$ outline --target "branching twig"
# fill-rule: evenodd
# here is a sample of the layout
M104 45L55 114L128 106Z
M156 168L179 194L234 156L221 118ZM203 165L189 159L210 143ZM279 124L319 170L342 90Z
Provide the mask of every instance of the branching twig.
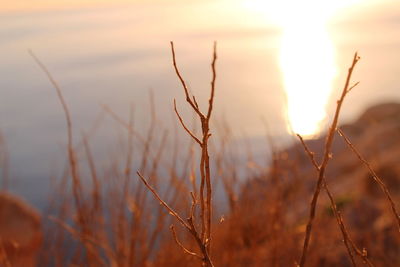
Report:
M208 140L210 136L209 124L212 112L215 93L216 69L215 69L217 57L216 48L216 43L214 43L213 59L211 65L212 72L211 89L207 114L206 116L200 111L195 97L191 98L186 84L181 75L177 66L173 42L171 42L171 47L173 59L173 64L177 75L183 87L186 98L186 100L199 117L201 124L203 137L201 141L197 138L195 138L196 142L200 144L201 148L200 173L201 177L200 186L200 205L201 209L200 213L202 230L201 233L201 238L204 244L208 244L208 252L211 242L211 231L212 209L212 189L208 148ZM177 117L181 120L179 113ZM193 139L194 135L190 134ZM186 127L184 127L186 131Z
M193 256L197 257L201 259L201 258L202 257L197 254L185 248L182 243L178 240L177 233L176 235L175 229L173 225L171 225L170 228L171 231L175 241L182 250L186 253Z
M186 101L190 104L193 109L199 116L200 117L204 117L204 116L200 110L199 111L198 105L195 98L191 99L189 95L189 90L186 84L186 83L182 77L179 70L177 66L175 52L174 45L172 41L169 43L171 44L171 48L173 60L173 65L176 73L182 85L186 97Z
M137 172L138 175L147 188L150 190L160 203L162 205L167 209L169 213L173 216L185 227L190 230L191 229L189 225L182 219L178 213L174 210L163 200L162 199L157 192L147 181L140 173L141 172Z
M202 252L203 256L202 258L203 264L204 265L209 267L213 267L213 265L207 251L206 244L202 242L202 241L197 231L193 222L193 218L192 216L187 219L186 223L179 214L173 209L161 198L157 192L138 171L137 173L138 175L147 188L152 192L155 197L160 203L162 205L168 210L169 214L176 218L193 236ZM193 207L192 205L192 209L193 211Z
M194 133L188 129L179 113L176 106L176 101L174 98L174 110L182 126L189 135L201 146L202 146L202 142L194 135Z
M344 87L340 98L337 102L337 107L335 113L334 118L327 135L324 153L323 159L318 171L318 178L317 183L310 206L310 212L308 221L306 231L300 263L299 267L304 267L306 262L306 258L312 229L314 218L315 218L316 208L320 191L323 184L324 177L326 168L329 161L331 157L331 149L333 141L334 135L338 122L340 111L345 97L349 90L349 86L352 74L355 66L360 59L357 53L355 53L351 66L348 71L348 73Z
M198 232L195 225L195 210L196 200L194 194L191 192L192 202L189 218L185 221L164 201L163 201L154 188L151 187L143 176L138 172L139 176L145 185L168 211L173 216L189 231L195 240L202 254L202 262L203 266L211 267L213 264L210 258L211 236L212 214L212 188L208 147L208 141L211 135L209 125L212 112L215 93L216 69L215 69L217 57L216 48L216 43L214 43L213 59L211 65L212 72L211 89L207 114L205 115L200 111L198 103L194 96L190 96L188 88L177 66L173 41L171 44L171 49L174 69L182 85L186 99L188 103L200 119L202 132L202 137L199 138L187 128L182 118L177 109L176 102L174 99L174 110L183 128L196 143L200 145L201 149L200 172L201 177L199 194L200 202L200 218L201 232ZM175 240L184 252L197 257L199 255L186 249L178 240L173 227L172 229ZM195 181L192 181L195 185Z
M338 129L338 132L348 146L365 166L369 171L376 183L378 183L378 184L385 195L388 201L397 224L399 232L400 232L400 217L396 207L396 205L392 198L388 189L384 182L383 182L372 168L370 164L368 162L360 153L346 136L341 129Z
M350 245L357 255L361 257L364 262L369 266L374 266L369 260L365 254L359 249L351 238L344 224L344 221L342 216L336 205L333 195L330 190L328 186L324 176L322 186L323 186L327 194L330 201L331 206L339 227L342 233L344 243L348 252L351 261L354 267L356 264L351 250ZM316 161L313 153L306 144L304 140L298 133L297 135L303 147L310 159L316 170L319 171L320 167Z
M35 62L45 74L55 89L60 102L63 108L67 126L67 135L68 157L70 168L72 180L72 186L74 198L75 205L77 212L78 225L80 226L82 235L86 235L88 231L88 228L86 224L86 220L85 216L86 212L82 194L82 188L80 179L78 163L76 159L75 151L73 145L72 121L70 113L66 102L63 96L61 88L50 72L47 68L36 56L33 52L29 50L29 53Z

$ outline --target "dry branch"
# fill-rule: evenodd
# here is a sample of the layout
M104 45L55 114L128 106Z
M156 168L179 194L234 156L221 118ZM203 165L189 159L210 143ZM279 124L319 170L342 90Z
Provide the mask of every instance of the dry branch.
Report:
M178 239L177 235L175 231L175 229L173 225L171 225L170 228L171 231L175 241L179 247L181 247L182 250L186 253L193 256L197 257L201 259L201 256L200 256L194 252L191 251L185 248L182 244Z
M202 131L202 140L195 138L194 134L188 133L201 147L200 174L201 174L200 189L200 200L201 214L200 212L202 230L201 235L202 242L207 246L208 253L210 253L212 220L212 189L209 158L208 145L209 136L211 136L210 131L209 124L212 112L215 93L216 69L216 62L217 58L216 47L216 43L214 43L213 52L213 57L211 65L212 72L211 89L207 114L206 116L201 112L195 97L190 97L187 86L177 66L174 45L171 41L171 48L172 52L174 69L181 83L188 103L196 113L200 119ZM178 117L187 132L185 125L177 112Z
M326 179L324 176L322 186L323 186L327 194L330 201L331 207L335 216L338 225L342 233L343 241L345 245L351 261L353 266L356 266L352 250L370 267L374 266L368 258L366 253L364 253L359 249L351 238L346 227L344 223L343 217L338 209L332 193L327 184ZM310 160L317 171L319 171L320 167L314 157L315 153L311 151L305 142L301 135L297 134L298 137L303 147L310 159Z
M338 132L348 146L365 166L368 169L374 180L378 184L385 195L388 201L393 214L395 218L396 222L398 226L398 230L400 233L400 217L396 207L396 205L392 198L388 189L384 182L379 177L368 162L360 153L356 148L346 136L341 129L338 129Z
M215 67L217 58L216 47L216 43L214 43L213 57L211 65L212 72L211 89L211 93L208 102L209 103L206 115L201 112L197 101L194 96L190 96L188 88L177 66L174 45L171 41L171 49L174 69L178 77L183 88L186 100L197 115L201 124L202 134L202 138L199 138L189 130L177 109L176 102L174 99L174 110L183 128L194 141L199 145L201 149L200 172L201 176L199 193L200 203L200 215L201 233L196 229L195 216L195 207L196 203L195 195L191 192L192 202L189 219L186 221L162 199L154 188L150 186L144 177L138 171L138 174L144 184L153 194L160 204L166 208L170 214L176 218L191 234L195 240L202 254L202 265L210 267L213 266L210 256L211 236L212 214L212 188L208 147L208 141L211 135L209 125L212 112L215 92L216 71ZM182 248L184 252L194 256L199 255L186 249L178 240L175 231L171 228L174 237L177 244ZM192 181L194 185L196 181Z
M317 184L314 192L310 206L310 212L306 230L302 253L299 266L304 267L305 266L309 243L311 235L314 218L315 218L316 208L320 191L323 184L325 172L328 163L331 157L331 149L333 141L334 135L338 122L340 111L345 97L349 91L349 89L355 87L353 86L350 87L350 82L353 71L355 66L360 59L357 53L355 53L351 66L348 70L348 74L346 80L341 96L337 102L337 107L335 113L334 118L326 138L326 142L322 162L319 167Z

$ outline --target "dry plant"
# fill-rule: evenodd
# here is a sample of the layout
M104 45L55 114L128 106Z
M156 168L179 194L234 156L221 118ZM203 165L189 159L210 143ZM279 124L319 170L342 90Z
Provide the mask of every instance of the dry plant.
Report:
M312 163L318 173L318 179L311 204L309 219L307 224L306 233L302 254L299 266L305 266L306 261L307 251L309 244L316 207L320 190L324 188L330 201L330 204L342 234L343 240L350 258L352 265L356 267L356 262L354 258L353 253L359 256L366 265L370 266L374 266L374 265L367 256L367 251L364 249L360 250L350 236L344 222L343 217L339 211L331 191L330 190L326 181L325 175L325 171L329 161L332 158L331 151L332 144L335 132L338 131L352 151L367 168L372 175L373 179L378 183L387 198L393 214L400 231L400 219L394 202L386 186L373 170L368 162L363 158L355 147L339 128L337 129L339 115L342 104L348 92L355 87L358 83L351 86L350 85L351 76L355 66L359 59L357 52L354 56L352 64L348 71L348 75L340 98L337 102L337 106L334 118L326 138L324 154L321 164L318 164L314 157L314 153L309 149L301 136L297 135Z
M343 217L336 204L336 202L332 193L328 186L327 182L324 176L322 183L322 185L326 192L329 199L330 203L332 209L338 225L342 234L344 244L345 244L350 259L353 266L357 266L353 254L353 252L360 256L364 262L369 266L373 266L372 262L368 259L367 255L366 250L360 250L351 238L349 234L346 226L345 226ZM314 152L311 151L306 144L301 136L297 133L298 139L299 137L301 143L310 159L310 160L317 171L320 171L320 166L317 162L314 156Z
M83 134L80 144L83 146L89 172L91 188L88 188L86 176L82 174L73 140L72 121L69 110L60 87L46 67L31 51L31 56L47 76L56 91L63 108L67 124L67 167L60 184L58 200L50 204L57 209L58 215L48 217L58 225L47 232L50 234L48 247L55 256L43 255L43 264L55 264L59 267L69 261L75 264L82 264L90 266L146 266L155 251L157 242L162 238L164 224L167 220L164 214L160 212L156 219L152 218L151 209L147 207L147 194L140 182L134 184L135 192L131 192L130 182L134 148L133 137L141 146L141 163L139 168L142 172L149 173L157 183L157 174L164 149L167 135L164 134L157 149L153 149L156 120L155 112L152 108L152 121L147 136L138 135L133 129L133 111L131 110L129 123L125 123L122 119L115 115L121 125L128 129L127 143L128 147L125 163L111 162L111 170L104 173L100 176L92 154L88 138L92 131L87 134ZM180 194L172 183L167 186L166 197L174 203L178 201ZM72 198L65 193L68 182L67 177L72 177ZM79 243L74 243L64 235L64 231L68 232ZM149 220L155 222L153 228L147 224ZM74 202L74 208L69 205L70 201ZM118 168L123 165L122 171ZM91 130L96 129L95 124ZM174 177L177 181L181 178Z
M378 184L382 191L385 195L387 199L395 220L395 223L397 223L399 234L400 232L400 218L399 213L397 210L396 205L386 185L373 169L369 163L360 153L356 148L351 142L341 129L337 129L338 132L348 146L368 170L372 176L373 180Z
M87 259L88 263L98 263L101 257L97 249L95 249L96 243L91 237L92 236L91 223L88 208L84 200L84 193L82 187L78 163L73 143L73 138L72 121L69 109L62 93L61 88L46 67L36 56L32 51L29 51L30 55L45 74L55 89L59 100L63 108L67 126L67 145L69 168L72 181L73 200L75 205L76 215L76 224L79 228L77 232L62 221L52 218L56 222L57 222L72 234L80 239L87 252Z
M159 196L157 192L146 180L139 171L137 173L143 182L161 204L166 208L169 213L177 219L180 223L194 238L201 252L202 257L197 253L191 251L183 246L176 234L173 226L171 226L171 230L175 239L177 244L182 248L184 252L202 259L202 266L214 266L210 257L212 222L212 188L208 147L208 141L211 135L209 124L213 108L215 90L216 72L215 66L217 57L216 48L216 42L214 45L213 59L211 65L212 72L211 93L209 100L208 109L206 114L199 110L199 106L195 97L189 95L189 90L177 66L174 45L171 41L171 47L174 69L182 85L187 102L197 115L201 124L202 134L201 138L196 137L194 133L187 127L177 109L176 102L174 99L174 110L183 128L188 134L201 148L200 173L201 178L199 191L200 211L200 220L201 230L198 230L196 226L197 223L195 211L197 203L197 197L195 193L191 192L192 201L189 218L185 220Z
M355 266L355 262L349 246L349 238L345 227L339 213L338 213L332 196L326 184L325 177L325 173L329 160L332 158L331 149L335 132L337 127L340 111L344 100L346 96L358 83L351 86L350 84L353 71L355 66L360 59L357 53L355 53L352 63L348 71L348 73L341 96L337 102L337 106L333 120L328 132L325 145L322 162L319 164L314 160L313 153L307 148L305 148L313 164L318 172L318 178L317 182L310 206L310 212L306 230L302 253L299 265L300 267L304 267L306 263L307 252L310 240L314 218L315 216L318 199L322 187L323 185L331 200L333 209L337 215L338 223L343 233L344 241L354 267Z
M387 266L384 245L389 241L383 240L375 251L369 247L360 249L360 237L373 240L365 231L352 225L346 209L338 204L341 196L335 197L327 180L327 166L331 159L334 135L337 130L340 112L346 95L358 84L350 85L353 71L360 58L355 54L331 124L325 139L322 161L318 163L309 145L298 135L301 145L299 151L302 156L275 149L270 136L268 140L272 149L271 158L264 166L257 163L248 143L246 148L233 149L230 144L233 134L226 124L221 124L219 145L210 145L210 120L212 116L215 91L217 51L215 43L211 62L212 78L208 107L205 113L201 111L196 98L191 95L177 64L174 45L171 41L172 62L175 72L182 86L185 98L201 128L201 135L187 126L174 101L174 110L178 122L191 139L186 151L182 152L177 134L172 151L167 150L168 131L160 133L154 97L150 95L150 123L148 129L135 129L134 108L130 108L129 116L126 121L106 105L102 105L102 115L107 114L125 131L121 143L125 144L120 157L110 156L109 168L101 169L91 148L90 137L94 134L99 123L95 122L90 130L82 134L81 140L74 146L72 119L60 87L42 62L31 52L33 59L45 73L56 90L59 101L62 105L67 125L67 163L57 191L57 199L51 200L51 225L46 232L48 241L41 265L70 266L185 266L200 263L204 266L291 266L297 260L296 255L301 254L299 266L321 266L327 264L336 266L364 264L368 266ZM367 168L384 193L400 231L400 220L396 205L396 196L391 195L387 186L344 134L338 130L351 150ZM228 209L219 223L214 222L219 207L212 198L219 182L226 197ZM312 176L316 170L318 176L317 181L312 180L312 200L309 207L303 202L310 194L308 175L300 167L304 158L312 164ZM325 191L328 198L327 206L333 212L316 216L317 206L321 190ZM247 149L248 166L244 167L238 163L237 152ZM178 231L172 223L176 220L187 231ZM306 228L304 232L302 220L304 212L308 212ZM357 207L350 211L357 215L363 212ZM163 155L166 151L172 156L164 161ZM131 180L135 176L134 167L140 179ZM168 181L160 182L166 172ZM199 163L195 156L198 147ZM215 157L210 161L210 151ZM157 201L148 198L152 194ZM0 257L4 257L0 246ZM216 171L211 176L211 168ZM180 163L180 153L183 159Z

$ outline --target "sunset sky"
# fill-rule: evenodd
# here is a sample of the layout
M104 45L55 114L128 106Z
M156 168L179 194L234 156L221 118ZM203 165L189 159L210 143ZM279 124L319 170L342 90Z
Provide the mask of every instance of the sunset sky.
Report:
M12 1L4 0L0 0L0 12L8 11L25 10L52 9L50 8L68 8L85 7L102 6L135 3L159 3L166 2L163 0L18 0ZM182 0L169 0L170 3L176 2ZM187 0L184 2L191 1L197 1L195 0Z
M224 59L232 59L240 55L229 54L239 49L251 49L250 53L256 53L257 49L271 54L275 58L267 60L281 71L282 79L274 78L275 82L285 89L288 119L297 132L317 132L326 116L332 93L339 81L339 73L344 53L339 51L341 44L350 42L354 49L363 49L359 42L387 42L395 37L393 30L400 4L393 0L341 0L331 1L305 0L301 1L285 0L279 1L245 0L188 1L138 0L86 0L54 1L44 0L30 1L26 0L12 1L1 0L0 14L7 15L0 29L0 38L14 50L18 47L52 51L52 58L60 63L67 58L81 58L97 51L94 57L126 51L134 52L140 47L153 47L159 49L170 40L175 40L181 45L190 49L204 49L202 58L206 55L207 42L217 41L221 42L222 54L229 53ZM314 67L318 71L311 82L307 76ZM155 61L163 62L161 58L155 58L151 68L157 69L158 65ZM313 102L308 111L304 107L305 100ZM254 38L241 48L244 38ZM265 64L261 58L253 65ZM104 67L100 60L97 68ZM261 82L262 76L258 76L257 83ZM243 106L249 105L242 98ZM91 47L87 52L83 53L87 47ZM245 77L246 71L240 74ZM260 73L268 73L260 69ZM300 98L307 95L308 99ZM45 57L48 52L43 51ZM88 35L93 37L87 40ZM93 39L98 41L92 44Z
M103 4L119 3L128 2L133 2L126 0L117 0L113 1L105 0L58 0L54 1L48 0L17 0L13 1L1 0L0 3L2 10L0 11L9 10L34 9L58 8L65 7L73 7Z
M390 208L399 220L394 204L400 197L400 131L400 0L0 0L0 267L6 262L15 267L14 260L33 265L37 258L38 266L196 266L280 266L289 266L297 262L302 266L347 266L376 261L378 266L389 266L389 260L400 266L399 241L392 238L398 224L389 224ZM34 222L15 223L16 228L8 231L11 219L1 197L25 213L29 211L12 200L11 194L20 196L43 214L33 214ZM19 228L29 224L38 232L31 241L23 237L20 245L13 236L27 236ZM24 247L22 243L36 245L37 251ZM350 257L348 263L344 257L346 247ZM343 240L346 246L335 248ZM173 232L168 239L168 225ZM378 194L379 186L386 195ZM316 229L311 237L311 224Z
M46 1L20 0L10 1L0 0L0 129L4 132L16 166L22 163L29 167L19 171L21 177L32 175L42 176L48 158L52 158L65 137L65 126L62 112L52 87L26 51L30 48L45 63L62 87L71 111L77 135L91 125L105 103L122 116L126 115L130 104L135 103L138 129L146 129L149 122L148 103L150 88L153 92L162 127L171 127L176 121L171 103L176 99L184 117L190 121L191 112L186 108L180 85L172 68L169 41L175 41L178 62L184 76L202 106L207 103L210 75L210 62L213 41L218 41L217 84L215 111L215 121L224 118L238 135L256 139L266 133L263 119L267 120L272 136L283 143L290 139L288 132L293 131L308 136L325 130L354 52L358 50L362 58L355 72L354 81L361 81L360 86L350 94L343 108L341 122L353 122L367 107L381 102L400 101L399 79L400 45L400 1L386 0L319 1L315 0L292 1L232 0L198 1L194 0L114 1L98 0ZM100 156L104 153L116 128L112 121L107 121L94 140Z

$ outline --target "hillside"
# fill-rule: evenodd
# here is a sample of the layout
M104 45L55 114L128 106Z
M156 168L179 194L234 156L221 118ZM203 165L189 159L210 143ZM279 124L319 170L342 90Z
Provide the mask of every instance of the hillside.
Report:
M317 181L317 173L300 143L286 150L275 153L271 168L251 179L243 187L238 201L232 213L216 226L213 249L215 266L291 266L299 260L309 211L309 204ZM372 178L368 170L347 146L341 136L335 135L332 159L328 166L327 175L327 182L334 196L336 204L343 216L345 226L355 244L375 266L400 266L400 237L395 219L385 196L378 185ZM400 104L388 103L371 107L354 123L341 126L343 131L386 184L397 205L400 199ZM344 244L343 239L325 192L321 191L309 251L308 266L352 266ZM192 259L188 256L184 261L175 244L162 251L158 262L164 266L183 266ZM325 139L323 136L316 140L310 140L306 143L316 154L317 160L322 154ZM354 256L358 265L365 265L360 257Z

